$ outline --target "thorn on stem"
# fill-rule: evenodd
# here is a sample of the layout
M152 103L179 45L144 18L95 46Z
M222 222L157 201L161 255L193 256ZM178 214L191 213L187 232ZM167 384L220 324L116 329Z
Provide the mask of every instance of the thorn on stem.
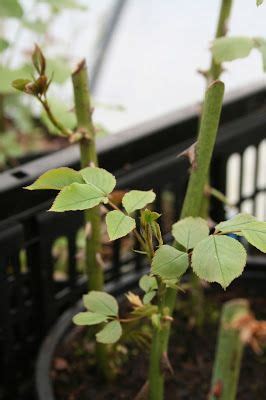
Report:
M102 257L101 253L97 252L96 255L96 260L100 268L101 267L103 269L105 268L105 264Z
M197 69L197 72L205 78L208 79L210 74L209 70L207 70Z
M162 356L161 363L162 370L165 372L169 371L171 375L174 375L174 371L170 362L167 352L164 352Z
M197 142L196 142L179 154L177 155L178 159L180 157L187 157L191 165L193 170L194 170L197 168L196 157L196 148Z

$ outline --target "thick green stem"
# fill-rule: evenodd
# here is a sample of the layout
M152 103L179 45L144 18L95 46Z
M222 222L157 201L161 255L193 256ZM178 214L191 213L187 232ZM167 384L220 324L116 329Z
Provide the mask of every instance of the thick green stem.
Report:
M181 213L181 219L190 216L196 217L200 214L205 183L211 160L217 134L221 111L224 92L224 84L220 81L214 81L208 88L206 92L201 121L195 152L195 158L194 167L191 172L186 194ZM168 288L166 292L166 306L170 309L170 316L174 309L176 298L176 292L174 289ZM165 342L164 346L166 351L168 347L169 335L169 329L165 336ZM199 291L198 295L200 296L198 304L202 304L202 293Z
M215 39L226 36L228 28L228 21L230 17L233 1L234 0L221 0L220 10L218 20L215 36ZM220 78L222 71L222 63L215 63L214 56L211 60L211 65L209 70L206 75L207 86L212 82ZM202 200L201 210L199 215L203 218L207 219L209 215L210 199L206 193ZM207 176L206 184L209 185L210 178Z
M239 376L244 345L240 338L240 333L231 325L239 319L250 314L248 301L241 299L237 299L228 302L223 306L217 346L214 366L210 393L209 400L235 400L236 398L237 388Z
M199 131L195 154L195 158L181 214L181 218L200 215L204 193L204 187L207 180L208 172L216 138L222 105L224 90L224 83L215 80L207 89L201 118ZM154 328L151 352L149 375L149 400L163 400L164 377L162 367L162 359L164 354L167 356L170 328L170 323L160 329ZM159 308L163 303L163 307L167 307L170 316L172 315L176 299L176 290L169 288L164 293L163 298L159 299ZM231 5L231 1L225 0L222 4L216 36L220 35L222 29L224 30L226 22L230 12ZM212 61L211 72L213 77L217 75L219 66Z
M195 162L193 167L191 173L185 198L181 214L181 218L184 218L188 216L192 216L194 217L198 216L201 209L202 198L204 193L204 188L211 160L216 139L222 106L224 90L224 84L220 81L216 81L211 84L207 90L203 107L201 122L195 152Z
M78 129L83 136L80 142L81 167L84 168L90 165L98 166L98 161L95 140L95 132L91 116L91 107L88 80L88 75L85 61L82 61L72 75L72 79L74 91L75 106L75 110L77 118ZM97 206L90 210L86 210L84 214L87 227L86 248L86 272L88 279L88 286L89 290L103 290L104 280L104 272L101 263L101 229L100 208ZM109 367L107 346L97 343L96 346L96 360L99 373L107 379L111 378L111 371Z
M80 143L81 167L84 168L90 165L98 166L98 162L96 150L95 137L95 133L91 116L91 110L90 97L88 83L88 76L85 61L82 61L72 75L75 103L75 110L77 118L78 130L84 135ZM100 211L98 206L85 212L85 223L90 225L88 230L87 228L86 251L86 271L88 278L89 286L89 290L102 290L103 286L103 272L102 267L99 262L101 247L101 234Z

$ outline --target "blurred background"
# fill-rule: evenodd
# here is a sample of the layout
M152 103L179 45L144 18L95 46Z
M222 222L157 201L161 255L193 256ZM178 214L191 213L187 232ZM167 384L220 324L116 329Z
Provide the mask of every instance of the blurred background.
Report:
M198 70L208 68L210 61L209 49L214 36L220 4L220 0L202 0L194 3L175 0L151 0L147 1L133 0L0 0L1 23L0 34L0 157L0 169L4 170L48 152L68 145L65 139L49 135L55 131L34 98L16 92L11 86L12 79L31 77L30 57L35 43L39 44L46 56L50 73L54 77L49 93L49 100L58 119L71 129L75 126L70 75L72 69L81 58L85 57L89 66L94 105L94 114L99 136L116 133L143 122L196 103L200 104L203 97L205 82ZM253 50L247 58L224 64L225 68L222 78L226 85L226 94L242 87L266 84L259 52ZM265 36L266 5L257 8L253 0L234 0L232 15L228 28L231 35Z
M51 91L55 98L62 99L63 93L67 94L69 105L71 105L71 89L68 77L68 65L70 70L81 57L87 58L93 83L93 91L96 104L95 119L113 132L117 131L175 109L201 100L205 82L196 70L208 67L210 58L209 47L214 34L220 4L220 0L200 0L191 6L191 2L175 0L152 0L146 1L132 0L19 0L22 9L18 19L10 12L2 13L1 38L8 41L9 45L1 54L1 89L8 83L2 67L17 68L26 65L35 42L41 46L48 58L52 59L51 69L55 70L55 79L59 83ZM265 36L266 7L254 7L255 0L235 0L229 28L229 34L238 35ZM223 76L227 91L261 80L265 81L259 53L254 50L249 58L229 64ZM5 3L17 3L13 0L1 0L3 9ZM59 72L61 65L64 69Z

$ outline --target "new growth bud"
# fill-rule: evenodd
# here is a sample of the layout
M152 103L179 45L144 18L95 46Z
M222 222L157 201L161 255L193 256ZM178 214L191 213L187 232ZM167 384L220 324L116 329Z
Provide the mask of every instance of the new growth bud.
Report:
M44 56L41 50L38 45L35 44L34 53L33 51L32 57L32 61L34 66L36 70L40 75L40 76L45 75L46 65L46 61Z

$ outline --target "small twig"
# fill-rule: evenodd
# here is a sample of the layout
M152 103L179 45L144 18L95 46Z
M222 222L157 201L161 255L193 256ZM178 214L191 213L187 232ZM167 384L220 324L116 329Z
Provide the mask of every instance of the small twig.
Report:
M42 105L50 121L54 126L62 135L63 136L67 137L71 137L71 134L72 136L74 132L70 130L65 128L57 119L52 112L46 97L44 99L40 96L36 96L36 97Z
M210 185L206 185L205 188L205 194L209 196L212 196L221 202L225 204L229 207L233 208L235 206L231 203L230 203L226 196L220 191L214 188L209 186Z

